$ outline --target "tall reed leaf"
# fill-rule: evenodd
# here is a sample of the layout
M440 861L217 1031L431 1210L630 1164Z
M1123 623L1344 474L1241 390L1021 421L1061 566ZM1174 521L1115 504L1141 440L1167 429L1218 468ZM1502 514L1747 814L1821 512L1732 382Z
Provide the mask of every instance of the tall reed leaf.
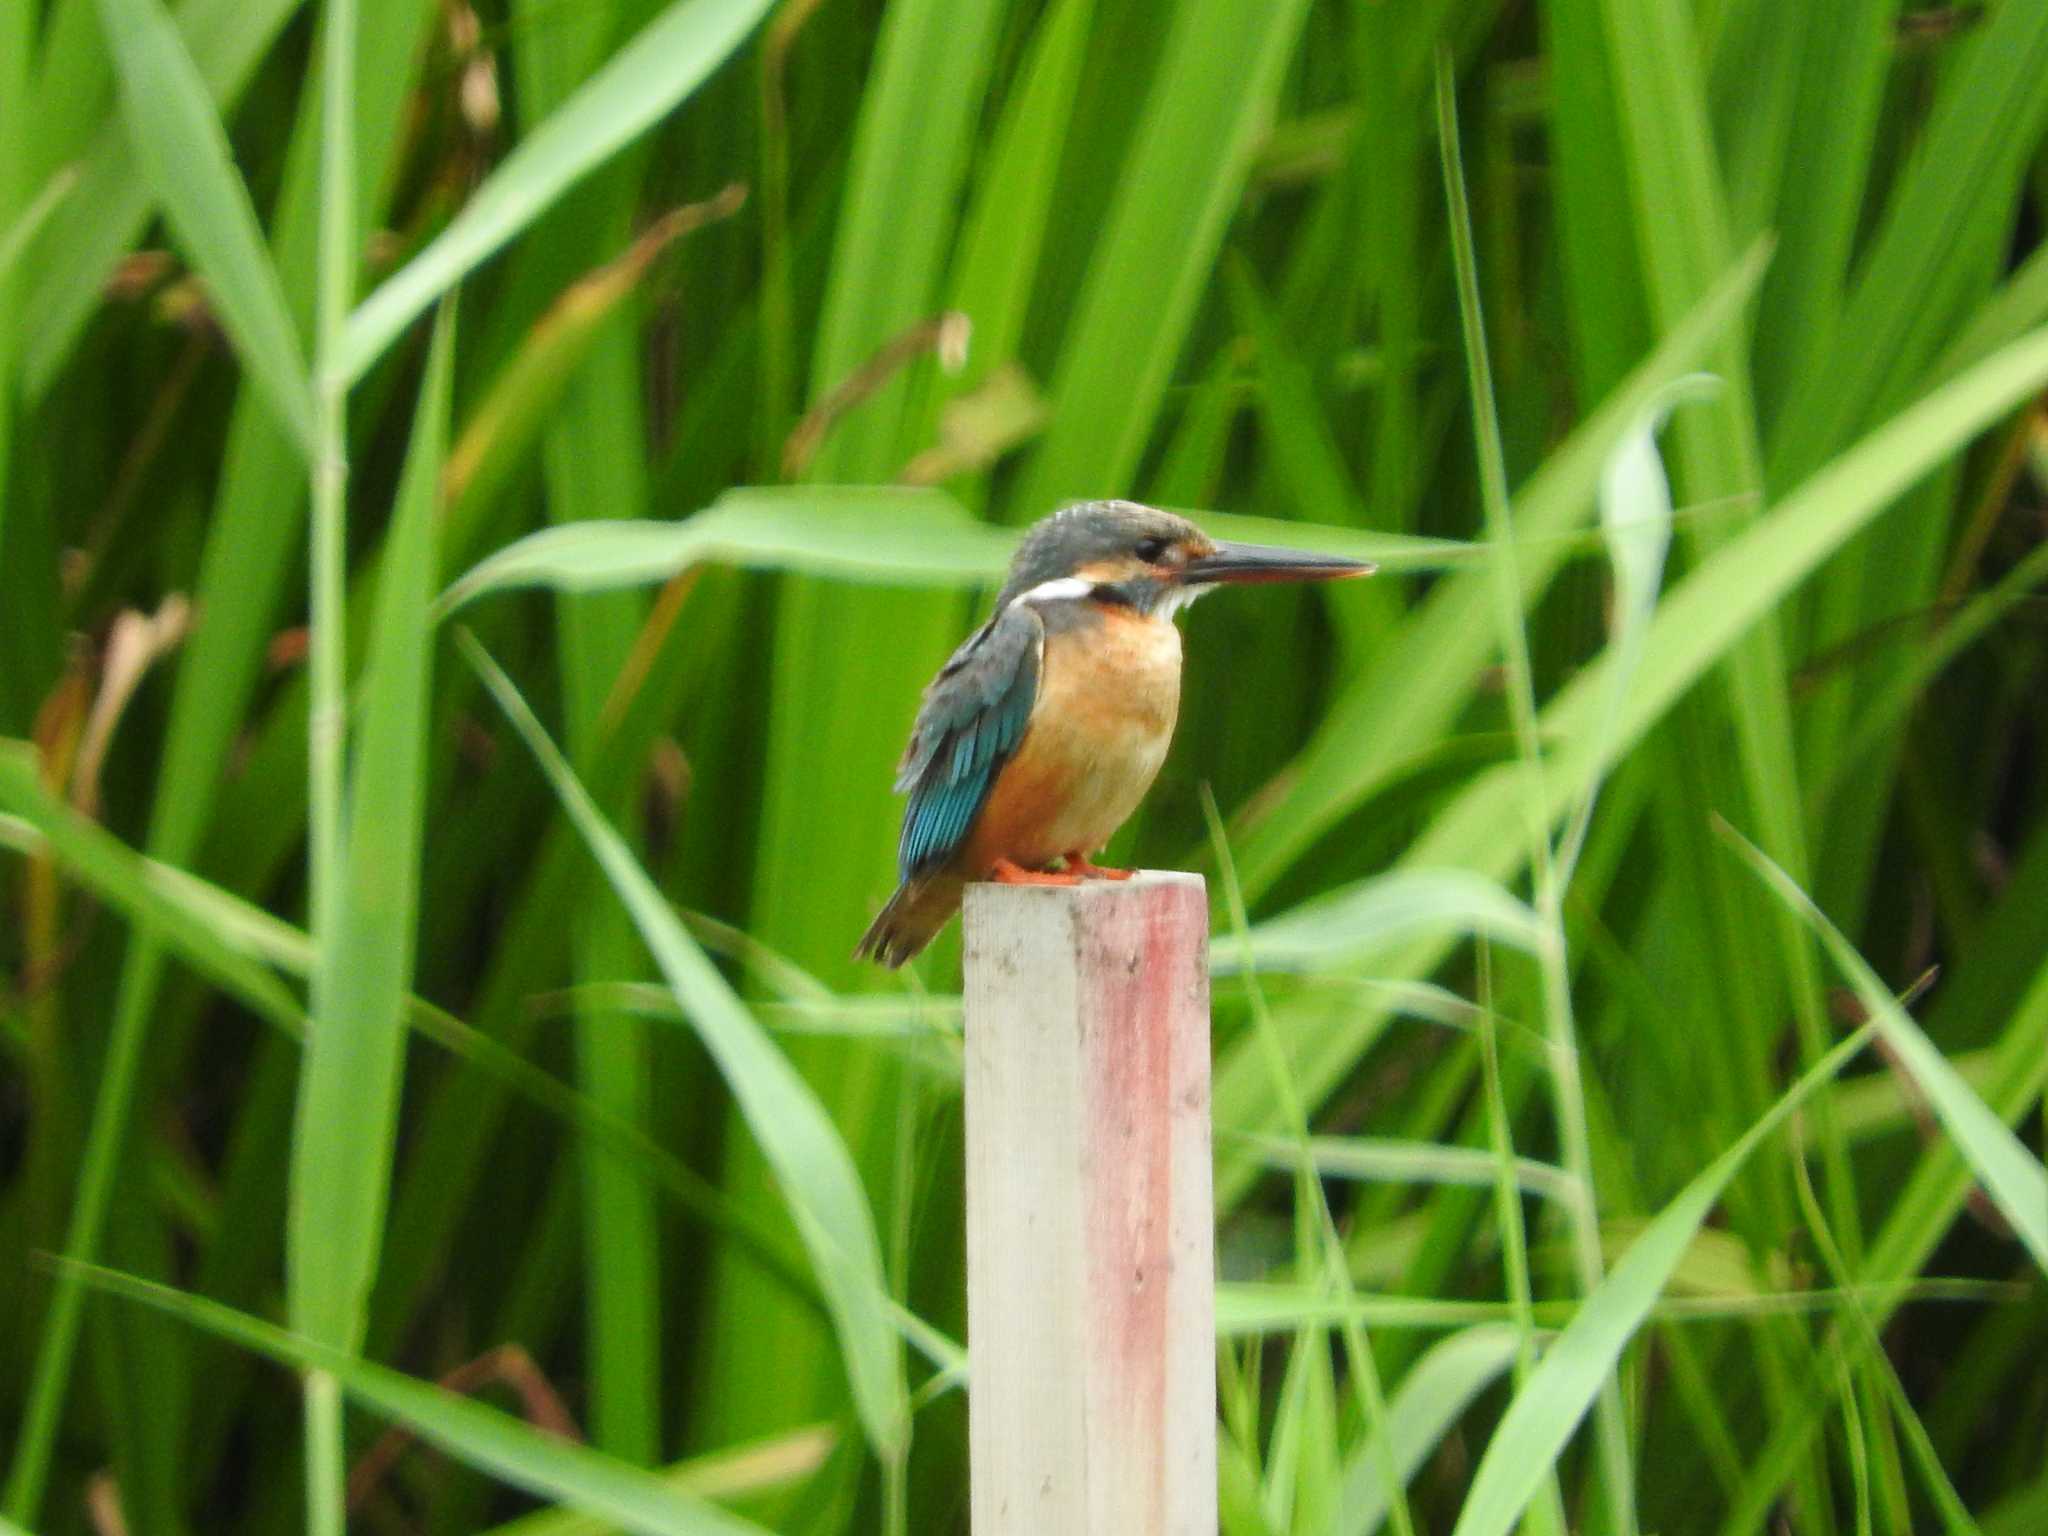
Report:
M350 318L337 368L346 379L359 377L413 318L555 203L566 189L684 100L739 44L769 8L769 0L675 0L510 153L439 236L369 295Z
M95 1288L157 1309L290 1368L332 1375L351 1398L460 1460L528 1492L573 1506L643 1536L762 1536L761 1528L689 1495L661 1477L542 1432L502 1412L199 1296L89 1265L77 1268Z
M1482 1456L1452 1536L1507 1536L1636 1334L1727 1183L1753 1150L1861 1050L1872 1030L1868 1026L1834 1048L1654 1219L1578 1310L1514 1399Z
M597 807L509 679L471 637L459 636L466 656L528 746L630 914L698 1036L718 1066L778 1180L812 1264L837 1331L857 1410L877 1453L891 1456L903 1445L908 1429L908 1405L901 1358L872 1214L848 1150L812 1090L779 1051L695 943L661 893Z
M168 223L207 285L209 301L257 385L301 445L311 445L313 413L307 365L246 187L234 166L230 146L205 85L177 29L158 0L99 0L99 10L120 79L120 93L132 151L161 203Z

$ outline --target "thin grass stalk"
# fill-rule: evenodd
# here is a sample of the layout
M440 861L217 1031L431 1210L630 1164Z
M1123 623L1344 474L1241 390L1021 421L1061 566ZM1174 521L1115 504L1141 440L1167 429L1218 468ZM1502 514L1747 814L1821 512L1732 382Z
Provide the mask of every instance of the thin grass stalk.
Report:
M1603 1277L1598 1211L1570 985L1562 897L1547 811L1533 674L1521 606L1521 586L1503 450L1493 392L1458 135L1453 64L1448 50L1439 50L1437 62L1437 113L1450 235L1455 264L1484 506L1495 589L1495 609L1508 675L1507 695L1521 769L1520 805L1528 839L1536 909L1545 934L1535 950L1540 970L1561 1161L1571 1182L1568 1212L1572 1253L1582 1294L1591 1294ZM1611 1531L1634 1533L1636 1517L1629 1435L1618 1379L1610 1377L1602 1386L1595 1408L1596 1438Z
M310 531L308 777L309 926L315 946L333 942L342 894L342 796L345 753L347 379L338 362L354 288L356 235L354 147L356 0L327 0L323 15L321 168L315 292L314 441L310 475ZM346 1519L345 1459L339 1382L324 1371L308 1372L305 1387L306 1490L308 1530L315 1536L342 1536ZM293 1252L287 1262L308 1265L315 1256ZM315 1016L313 1028L331 1027L332 1020Z

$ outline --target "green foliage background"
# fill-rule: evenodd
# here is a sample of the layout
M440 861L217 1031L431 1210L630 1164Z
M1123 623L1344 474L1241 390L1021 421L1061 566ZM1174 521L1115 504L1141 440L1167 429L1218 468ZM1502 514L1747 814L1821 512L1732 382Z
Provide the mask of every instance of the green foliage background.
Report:
M952 1531L965 1529L956 941L896 979L846 959L892 876L891 769L923 683L984 602L1012 528L1075 496L1129 495L1383 564L1371 584L1218 598L1193 614L1179 745L1118 857L1205 869L1216 899L1221 1509L1227 1533L2039 1531L2048 1527L2047 837L2041 584L2048 578L2048 8L1865 0L782 0L0 0L0 1187L0 1531Z

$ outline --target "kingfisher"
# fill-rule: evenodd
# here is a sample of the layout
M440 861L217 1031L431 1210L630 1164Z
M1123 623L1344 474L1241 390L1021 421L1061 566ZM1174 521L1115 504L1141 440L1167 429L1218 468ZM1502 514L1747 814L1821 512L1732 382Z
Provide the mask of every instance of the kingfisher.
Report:
M894 969L919 953L958 909L968 882L1073 886L1085 878L1128 879L1132 873L1090 861L1135 810L1166 758L1178 712L1183 655L1175 614L1218 585L1322 580L1370 575L1372 564L1284 548L1212 540L1186 518L1134 502L1112 500L1072 504L1035 524L1020 543L990 617L950 657L926 690L894 787L908 797L898 850L899 887L861 939L854 953Z

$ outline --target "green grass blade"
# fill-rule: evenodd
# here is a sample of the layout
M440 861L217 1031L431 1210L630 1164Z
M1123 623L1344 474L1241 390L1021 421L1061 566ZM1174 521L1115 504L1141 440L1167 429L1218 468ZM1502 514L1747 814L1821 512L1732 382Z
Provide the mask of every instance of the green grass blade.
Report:
M946 255L1002 6L998 0L895 0L884 11L870 77L862 91L848 177L863 193L842 208L836 228L830 277L822 298L812 370L812 395L822 400L902 331L928 318L941 294ZM911 376L899 368L864 397L853 419L828 439L815 464L813 478L878 481L892 477L921 442L921 426L908 418Z
M567 288L535 327L507 376L532 382L538 351L557 353L542 454L546 515L556 525L645 517L649 499L644 373L638 335L619 306L673 235L702 215L688 210L669 215L638 240L631 236L648 156L636 146L565 197L525 243L512 281L588 264L599 251L625 246L619 258ZM579 1146L589 1433L593 1444L640 1465L654 1465L662 1456L663 1253L656 1188L637 1161L594 1139ZM649 612L644 597L627 592L555 604L567 750L575 761L592 762L606 735L606 700L630 665ZM515 103L523 126L538 127L599 66L630 12L611 3L585 4L565 15L548 0L525 0L512 10L517 25L547 28L547 45L515 49ZM653 1125L655 1095L647 1026L631 1015L588 1004L577 1008L573 1028L577 1082L592 1100L629 1126ZM584 897L572 919L571 960L578 982L639 976L648 962L629 919L616 902ZM622 826L630 826L630 790L606 807ZM601 894L600 877L585 866L583 890Z
M1589 1294L1512 1402L1479 1462L1452 1536L1508 1536L1635 1335L1726 1185L1752 1151L1863 1048L1871 1031L1868 1027L1834 1048L1731 1147L1697 1177L1649 1224L1596 1290Z
M296 439L310 447L313 435L313 408L306 362L252 205L205 84L183 40L159 0L100 0L100 11L118 70L131 147L160 200L170 226L207 283L210 301L255 382Z
M414 421L413 438L398 496L363 692L362 719L352 774L340 908L335 929L317 944L311 989L313 1021L306 1051L293 1155L290 1224L290 1312L297 1330L347 1351L359 1345L381 1240L392 1155L415 934L426 783L427 705L433 644L426 614L435 573L436 494L447 436L453 331L446 322L438 329Z
M720 1069L778 1179L832 1313L857 1408L877 1452L892 1455L907 1434L908 1406L901 1361L872 1213L847 1149L812 1091L765 1035L680 923L666 901L588 796L511 683L475 642L463 636L464 651L530 749L632 916L658 965Z
M75 1265L98 1290L155 1308L290 1368L332 1376L349 1396L379 1415L401 1423L424 1440L513 1486L569 1505L643 1536L762 1536L761 1528L693 1497L664 1478L543 1433L506 1414L203 1298L116 1272Z
M344 343L332 366L346 380L361 376L414 318L557 201L565 190L661 118L689 94L739 45L768 9L768 0L676 0L518 145L472 195L449 226L406 265L377 287L350 316Z

